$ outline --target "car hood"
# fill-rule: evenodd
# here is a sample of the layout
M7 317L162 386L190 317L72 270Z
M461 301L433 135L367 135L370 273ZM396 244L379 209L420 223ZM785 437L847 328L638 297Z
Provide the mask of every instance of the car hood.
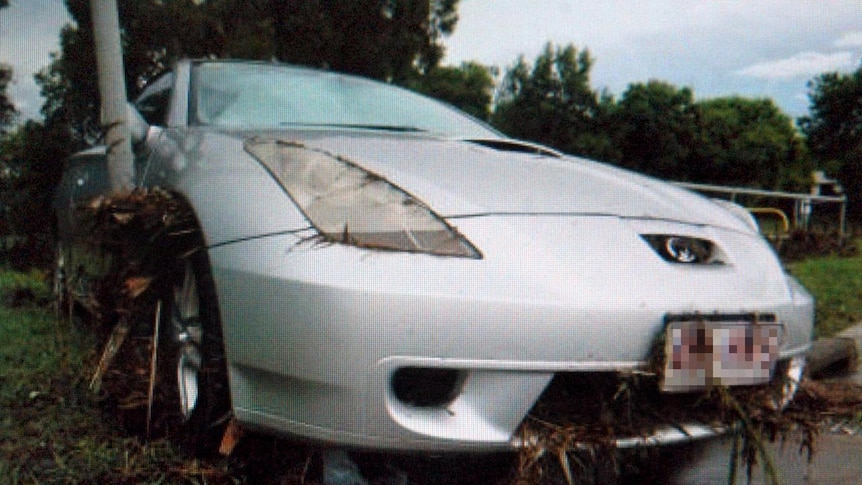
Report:
M512 140L455 140L416 135L310 131L304 132L247 134L243 139L272 140L300 144L312 150L323 151L351 162L386 179L421 200L443 217L455 217L509 214L607 215L628 218L665 220L701 225L710 225L751 233L751 228L729 212L703 197L658 180L589 160L556 154L551 150Z

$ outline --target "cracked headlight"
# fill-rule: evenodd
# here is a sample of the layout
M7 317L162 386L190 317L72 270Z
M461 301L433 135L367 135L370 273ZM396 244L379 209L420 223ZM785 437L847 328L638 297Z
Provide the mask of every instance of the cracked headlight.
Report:
M266 139L250 139L245 144L245 149L267 168L322 237L332 242L372 249L414 252L481 259L481 254L474 246L423 203L400 188L382 178L339 156L295 142Z

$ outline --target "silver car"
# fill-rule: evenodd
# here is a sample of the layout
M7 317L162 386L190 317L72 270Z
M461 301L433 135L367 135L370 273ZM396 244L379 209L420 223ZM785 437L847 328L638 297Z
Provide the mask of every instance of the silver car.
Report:
M793 394L812 335L814 299L786 272L748 213L740 206L708 199L657 180L505 136L449 106L391 85L342 74L268 63L205 60L181 62L149 86L134 104L137 185L169 192L193 212L204 251L176 263L164 332L169 343L162 349L171 368L163 381L177 398L176 414L186 427L206 430L232 416L241 426L333 444L381 450L499 451L524 445L532 416L562 413L586 426L600 421L621 380L643 375L664 407L671 407L715 385L750 388L778 386L778 407ZM105 150L96 148L70 157L56 200L65 268L77 268L75 247L85 238L74 209L106 190ZM716 431L708 420L664 422L657 417L654 427L613 436L619 446L665 443L708 436ZM67 269L70 288L81 288L83 276Z

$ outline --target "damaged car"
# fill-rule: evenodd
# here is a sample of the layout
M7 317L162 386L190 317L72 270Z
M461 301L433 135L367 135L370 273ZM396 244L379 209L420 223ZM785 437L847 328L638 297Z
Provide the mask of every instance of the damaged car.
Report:
M528 431L553 418L566 425L601 430L619 447L679 442L713 435L721 429L708 412L684 413L709 389L770 389L774 407L784 406L795 391L812 337L815 304L810 294L788 274L744 207L712 200L662 181L511 138L445 104L392 85L348 75L273 63L187 59L153 81L131 106L137 188L162 191L191 213L200 249L156 264L170 277L160 320L159 363L170 368L155 383L174 395L172 411L189 434L222 428L231 418L238 426L330 444L376 450L494 451L523 447L531 439ZM61 280L73 298L84 299L95 286L80 248L89 235L79 211L108 194L105 149L95 148L70 157L55 200L60 240ZM657 409L639 421L615 407L635 380ZM627 419L625 426L608 424L608 415L616 412Z

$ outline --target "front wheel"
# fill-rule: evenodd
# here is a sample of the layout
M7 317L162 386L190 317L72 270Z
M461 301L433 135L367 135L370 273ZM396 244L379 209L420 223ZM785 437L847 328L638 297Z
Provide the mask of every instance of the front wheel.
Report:
M177 269L171 276L162 307L159 341L158 364L158 382L159 410L163 414L160 425L166 434L174 436L202 455L215 452L231 414L230 397L223 341L214 288L205 252L201 250L180 262Z

